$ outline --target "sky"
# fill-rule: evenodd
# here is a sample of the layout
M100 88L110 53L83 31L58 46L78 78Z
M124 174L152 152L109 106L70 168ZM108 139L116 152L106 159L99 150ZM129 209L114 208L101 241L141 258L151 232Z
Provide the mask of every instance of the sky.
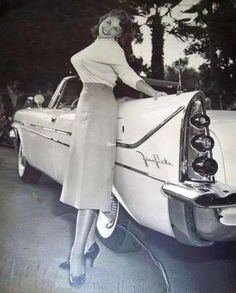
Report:
M188 42L183 42L179 39L172 35L165 34L164 53L164 65L172 65L172 63L180 58L185 57L184 50L188 45ZM150 32L149 28L145 25L140 28L144 35L144 40L142 44L133 45L134 54L138 57L142 56L144 60L144 63L150 64L151 56L151 41ZM186 10L194 4L198 3L200 0L183 0L173 11L173 15L177 18L186 17L186 14L181 13L181 11ZM189 67L192 67L196 69L204 62L203 58L196 54L188 56L189 60ZM142 17L135 17L139 24L145 23L145 19ZM170 19L167 20L170 21Z

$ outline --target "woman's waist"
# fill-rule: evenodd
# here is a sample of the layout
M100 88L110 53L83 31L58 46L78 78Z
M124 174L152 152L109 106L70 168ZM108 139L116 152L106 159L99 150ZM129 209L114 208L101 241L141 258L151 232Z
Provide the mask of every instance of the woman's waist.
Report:
M85 82L87 83L83 83L83 90L97 90L95 91L99 90L113 92L113 87L107 85L103 83L89 83Z

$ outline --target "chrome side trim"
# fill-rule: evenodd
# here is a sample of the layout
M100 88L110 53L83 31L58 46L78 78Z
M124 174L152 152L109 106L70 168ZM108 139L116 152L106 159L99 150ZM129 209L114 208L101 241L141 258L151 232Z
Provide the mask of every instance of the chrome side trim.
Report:
M31 123L26 123L16 120L15 119L13 123L17 123L22 126L30 126L45 130L58 133L63 134L70 136L73 134L70 132L60 130L47 127L41 126L42 125L38 125Z
M150 131L139 140L136 142L131 144L123 143L117 141L116 145L117 147L128 148L133 149L138 147L139 146L148 139L157 131L167 123L184 109L184 106L181 106L169 116L161 123L153 129ZM30 123L25 123L15 120L13 121L22 124L20 125L30 126L45 130L54 132L71 136L73 134L70 132L64 131L47 127L42 126Z
M45 130L55 132L62 134L69 135L69 136L73 133L69 132L60 130L47 127L41 126L42 125L28 124L23 124L26 125L31 126Z
M141 139L134 143L125 143L117 142L117 147L133 149L136 148L146 141L148 139L157 131L172 119L178 114L186 107L182 106L180 107L158 125L141 138Z
M12 126L14 123L21 125L23 125L23 122L17 120L13 120Z
M21 128L27 131L31 132L44 138L52 141L63 145L68 147L71 145L62 142L51 137L49 137L45 135L39 133L33 130L29 129L24 126L21 127Z
M124 164L117 162L115 162L115 166L116 165L120 167L125 168L129 170L140 174L148 177L163 183L166 181L159 178L157 178L151 175L146 172L140 170ZM70 147L70 145L62 142L51 137L49 137L45 135L39 133L33 130L29 129L24 126L22 126L22 130L23 129L27 131L31 132L44 138L63 145L67 147Z
M125 168L129 170L140 174L148 177L163 183L167 181L158 178L151 175L146 172L140 170L124 164L117 162L115 162L115 166L116 165L120 167Z

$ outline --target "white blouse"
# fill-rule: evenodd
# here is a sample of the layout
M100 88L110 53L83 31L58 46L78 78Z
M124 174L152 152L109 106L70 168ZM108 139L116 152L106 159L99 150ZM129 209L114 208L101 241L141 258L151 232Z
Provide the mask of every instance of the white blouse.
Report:
M120 46L117 41L113 39L97 38L93 43L81 51L77 53L71 57L71 62L79 75L82 82L85 83L102 83L107 85L113 88L116 84L117 76L126 84L131 87L136 89L136 85L138 81L143 79L128 65L124 52L124 51Z

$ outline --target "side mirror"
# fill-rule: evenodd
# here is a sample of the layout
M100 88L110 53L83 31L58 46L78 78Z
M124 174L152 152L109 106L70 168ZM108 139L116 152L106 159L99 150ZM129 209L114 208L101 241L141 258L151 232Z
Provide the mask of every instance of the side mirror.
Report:
M41 107L42 109L42 105L45 99L43 95L39 94L38 94L34 96L34 101L40 109Z

